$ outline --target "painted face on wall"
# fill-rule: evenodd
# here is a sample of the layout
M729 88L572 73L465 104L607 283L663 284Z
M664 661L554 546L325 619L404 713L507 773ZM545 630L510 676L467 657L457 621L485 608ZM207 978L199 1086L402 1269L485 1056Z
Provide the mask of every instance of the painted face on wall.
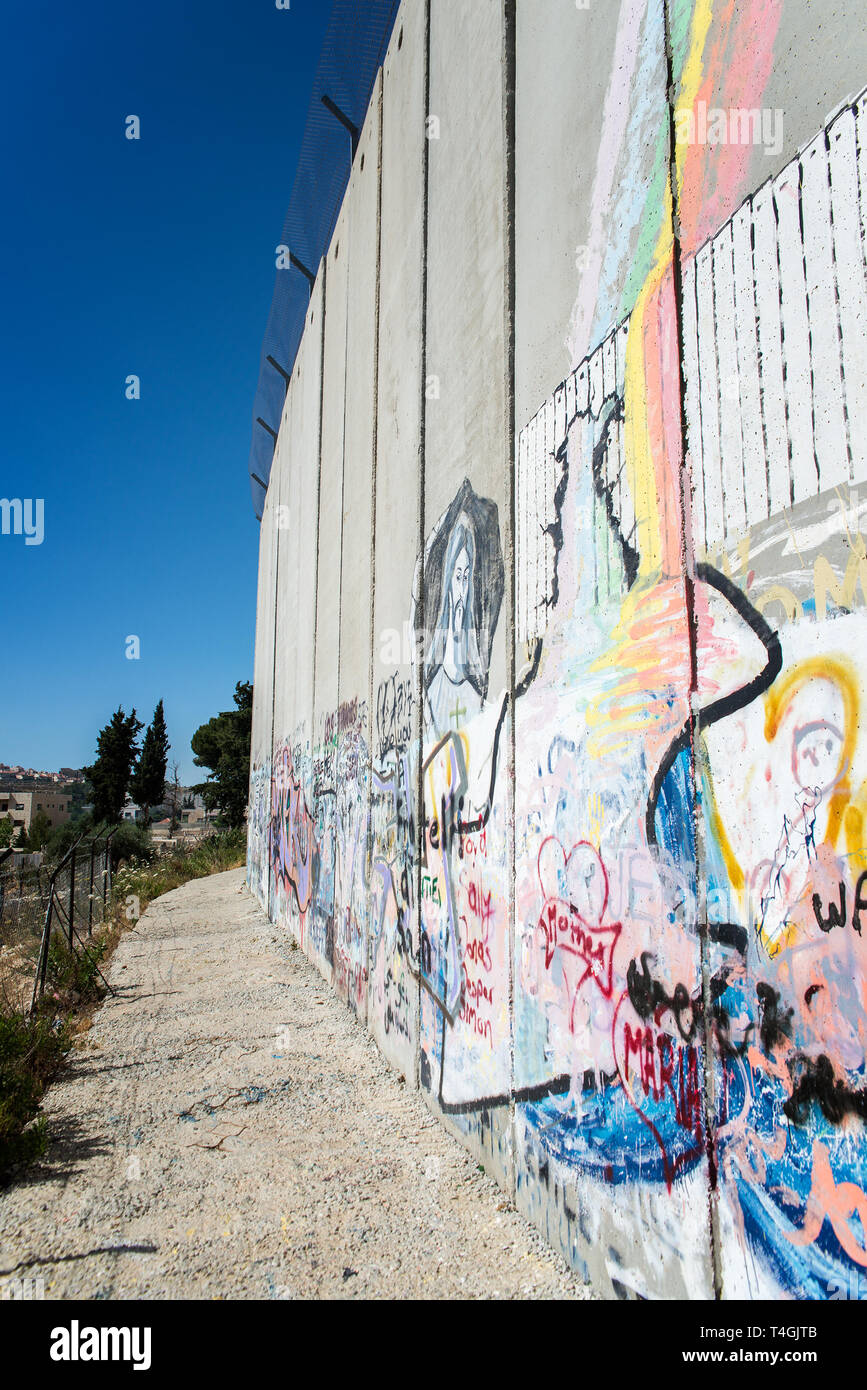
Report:
M491 646L503 596L505 578L496 504L477 496L466 478L448 508L440 517L426 545L423 566L425 609L422 625L433 622L426 650L424 675L426 732L439 735L469 723L482 710L487 694ZM420 616L414 599L410 626L417 626ZM416 579L421 587L421 565Z
M457 557L452 577L450 590L451 628L455 665L461 670L465 662L465 633L467 610L467 602L471 573L471 562L465 545L460 551Z
M833 786L842 772L843 735L839 724L826 719L812 720L795 729L793 739L793 769L796 780L802 788L811 788L823 791ZM842 700L838 696L837 701L842 716Z

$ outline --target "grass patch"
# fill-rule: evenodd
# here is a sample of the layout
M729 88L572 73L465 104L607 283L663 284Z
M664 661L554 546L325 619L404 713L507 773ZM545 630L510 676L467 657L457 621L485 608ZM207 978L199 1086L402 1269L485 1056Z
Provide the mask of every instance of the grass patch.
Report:
M112 923L107 922L103 928L71 949L63 936L57 931L53 932L49 945L46 975L46 987L55 1012L69 1011L100 1001L106 992L100 978L99 966L116 944L119 933L112 932Z
M143 912L154 899L192 880L242 866L246 861L246 832L243 827L233 830L220 831L208 836L190 849L177 849L148 863L132 862L121 868L115 876L113 895L117 907L125 914L131 898L137 900L139 912ZM130 921L127 914L125 924Z
M0 1178L5 1178L14 1168L39 1156L45 1151L47 1140L45 1119L38 1114L42 1093L60 1068L71 1045L71 1036L60 1019L42 1014L28 1020L18 1014L0 1014Z

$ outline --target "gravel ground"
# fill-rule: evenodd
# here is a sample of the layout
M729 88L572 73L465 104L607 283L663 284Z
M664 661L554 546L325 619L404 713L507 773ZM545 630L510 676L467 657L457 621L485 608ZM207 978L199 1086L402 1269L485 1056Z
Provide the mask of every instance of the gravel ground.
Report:
M382 1059L375 1045L302 954L272 925L250 897L240 869L185 885L155 902L117 948L108 977L118 994L103 1004L44 1103L53 1140L46 1158L0 1196L0 1280L42 1278L46 1298L542 1298L587 1299L592 1293L552 1251Z

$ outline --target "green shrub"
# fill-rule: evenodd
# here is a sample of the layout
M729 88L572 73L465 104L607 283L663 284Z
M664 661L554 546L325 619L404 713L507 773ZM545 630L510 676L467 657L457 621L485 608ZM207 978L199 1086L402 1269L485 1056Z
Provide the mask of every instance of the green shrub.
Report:
M106 953L108 942L102 935L89 938L85 946L76 941L74 950L70 950L68 943L58 931L54 931L49 942L46 982L54 991L74 994L76 1003L91 1002L100 999L103 993L99 980L98 966Z
M37 1117L42 1094L59 1069L71 1043L66 1029L46 1015L38 1015L29 1021L14 1013L2 1012L0 1016L0 1178L15 1166L43 1153L47 1143L45 1120Z
M111 843L112 867L115 871L122 861L137 861L149 863L153 861L155 853L149 834L145 827L129 822L124 822L116 828Z
M125 903L128 896L137 896L142 913L149 902L189 881L240 866L246 861L246 835L243 827L211 834L191 847L177 847L171 853L154 859L147 864L133 862L121 868L114 881L115 899Z
M94 824L91 817L85 817L75 821L67 821L51 830L47 837L45 846L46 856L51 863L59 863L84 832L84 852L89 853L90 840L93 836L100 840L113 831L111 846L112 866L114 871L122 861L138 860L149 862L156 856L148 832L143 826L129 822L123 822L115 827L105 824Z
M74 842L80 838L83 832L88 835L92 830L92 820L89 815L76 821L67 821L53 828L48 835L45 847L45 855L48 862L55 864L62 860Z

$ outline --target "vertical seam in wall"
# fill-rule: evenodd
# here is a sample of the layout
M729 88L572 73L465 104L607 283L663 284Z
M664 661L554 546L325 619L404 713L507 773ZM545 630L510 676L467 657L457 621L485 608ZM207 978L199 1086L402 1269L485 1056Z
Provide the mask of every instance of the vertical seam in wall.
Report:
M340 744L339 715L341 690L342 609L345 496L346 440L346 407L348 368L348 338L352 248L351 222L347 216L346 235L348 246L346 257L346 278L344 340L343 417L342 426L341 457L340 530L340 549L338 579L337 679L337 701L335 729L337 751ZM337 752L335 752L335 773L336 769Z
M274 763L274 743L276 696L277 642L279 599L279 575L280 529L276 522L279 517L279 486L277 496L278 518L274 520L276 535L275 565L273 586L274 602L271 713L270 736L268 821L268 829L266 837L267 849L267 871L266 914L270 920L274 920L271 915L271 864L270 843L267 843L270 836L270 808L273 803Z
M314 610L313 631L314 657L312 665L310 746L311 746L311 765L314 744L315 732L314 724L315 712L318 641L318 623L319 529L321 502L322 447L324 398L325 325L327 312L327 251L321 262L322 280L320 339L320 367L319 410L317 452L318 457L317 476L315 528L316 542L315 557ZM313 800L313 784L311 775L311 800ZM309 932L306 938L309 944L310 938Z
M415 856L415 911L418 917L419 955L417 977L417 1020L415 1058L415 1086L419 1089L422 1021L421 879L424 826L424 787L423 766L424 644L417 639L425 630L424 584L426 392L427 358L428 231L430 142L427 127L430 97L431 0L424 0L425 14L422 130L423 134L422 165L422 237L420 353L420 400L418 462L419 474L417 549L418 589L416 611L416 629L413 635L413 658L415 669L415 683L418 694L414 735L417 749L416 808L414 831Z
M327 255L322 260L322 298L320 332L320 376L318 432L317 449L318 456L316 502L316 553L315 558L316 580L314 588L314 616L313 631L314 649L313 672L313 709L315 709L316 677L318 644L317 638L318 610L319 522L321 500L322 430L324 403L324 360L325 340ZM314 733L311 727L311 748ZM311 711L311 722L314 715Z
M373 703L376 590L376 541L379 381L382 224L382 173L383 125L385 72L384 65L380 69L377 157L375 305L373 376L373 421L371 499L371 556L368 667L368 701L366 779L366 864L368 885L373 852L372 798L374 718ZM370 894L368 890L366 897L367 915L365 949L365 1020L368 1031L372 1034L370 1006L371 954L370 911Z
M506 808L506 825L508 880L508 991L510 1100L509 1105L509 1188L512 1201L516 1201L516 1108L515 1099L516 1081L514 1032L516 917L516 709L515 602L516 584L515 561L515 461L516 225L516 0L504 0L504 132L505 154L504 220L505 248L506 448L507 484L506 571L508 579L507 648L507 676L510 708Z
M700 732L696 715L698 691L697 620L695 601L695 558L690 520L691 490L688 460L688 419L686 411L686 376L683 327L682 256L679 195L677 181L674 62L671 38L669 0L662 0L666 58L666 102L668 114L669 174L671 193L673 246L672 251L673 290L679 370L679 405L681 450L679 500L682 555L690 662L689 723L694 830L696 903L699 934L704 1030L703 1118L708 1168L708 1220L713 1291L715 1300L722 1297L717 1196L717 1168L715 1122L715 1082L712 1043L712 1014L708 954L708 927L703 866L699 777L700 761Z
M349 215L352 169L350 174L345 195L345 206L347 210L345 237L348 244L346 255L346 281L344 322L343 409L341 451L340 531L338 582L337 667L337 684L335 718L335 741L334 764L336 780L341 740L340 722L341 686L342 627L343 615L343 568L344 542L346 447L346 407L349 366L348 360L349 312L351 288L351 267L353 244L351 219ZM334 985L334 949L336 941L339 904L337 900L337 885L335 881L335 897L333 902L331 984ZM336 860L337 811L335 802L334 834ZM347 983L347 1007L349 1002Z

